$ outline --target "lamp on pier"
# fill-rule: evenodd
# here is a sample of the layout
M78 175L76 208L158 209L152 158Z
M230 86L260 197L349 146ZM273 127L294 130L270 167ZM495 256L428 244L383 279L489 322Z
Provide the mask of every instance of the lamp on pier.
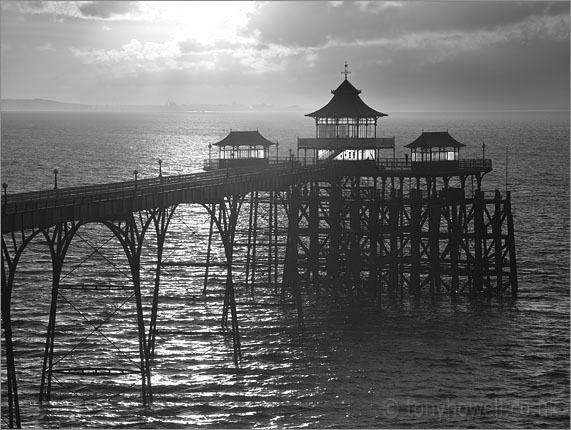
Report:
M135 170L133 171L135 182L135 191L137 188L137 176L139 172L137 171L139 170Z
M484 142L482 145L482 159L485 160L485 150L486 146Z
M279 142L276 141L276 162L280 161L279 160Z
M57 168L54 168L53 172L54 174L54 190L57 190L58 188L57 181L57 177L58 173L59 173Z
M4 204L7 204L7 189L8 185L5 181L4 183L2 183L3 192L4 196Z
M162 179L162 160L160 159L158 159L159 169L159 178Z
M209 151L208 155L209 163L209 168L211 165L211 158L212 144L209 144L208 147Z

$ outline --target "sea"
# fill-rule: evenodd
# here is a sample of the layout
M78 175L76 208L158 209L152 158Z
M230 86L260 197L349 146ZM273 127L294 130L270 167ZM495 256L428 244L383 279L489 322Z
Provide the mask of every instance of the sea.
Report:
M140 377L135 373L90 375L77 369L97 368L134 369L139 362L134 299L129 287L130 273L121 247L107 229L89 224L79 229L66 256L58 298L51 398L40 402L40 387L51 296L51 259L45 239L39 234L23 253L15 277L11 303L16 366L22 426L40 428L544 428L570 428L570 245L570 119L569 112L395 113L379 120L377 135L396 138L396 157L404 157L406 146L423 131L446 131L463 144L460 158L492 158L494 170L483 177L483 190L511 190L519 284L519 298L455 299L384 302L379 306L304 290L304 325L298 325L296 308L288 300L281 304L278 290L261 276L254 288L239 281L244 275L236 268L236 296L243 360L233 363L232 337L221 325L224 279L223 254L220 242L214 241L212 258L221 265L212 268L204 294L204 266L209 220L206 210L200 206L181 205L174 213L166 240L164 260L173 263L162 269L155 350L151 368L152 403L142 405ZM201 171L212 145L234 130L257 130L267 139L279 142L279 155L273 149L270 157L295 154L297 137L314 137L315 123L302 112L1 112L1 181L7 183L6 199L13 193L54 188L54 168L58 168L58 188L132 180L136 169L139 179L155 177L160 173L167 176ZM142 281L146 327L154 279L153 240L149 240L143 253ZM2 341L2 427L7 426L6 359Z

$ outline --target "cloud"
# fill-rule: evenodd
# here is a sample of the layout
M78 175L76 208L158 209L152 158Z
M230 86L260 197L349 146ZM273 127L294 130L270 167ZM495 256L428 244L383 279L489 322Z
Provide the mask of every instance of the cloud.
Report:
M349 58L353 66L364 70L372 66L376 71L378 65L397 64L401 67L419 66L453 60L459 55L476 53L494 47L506 49L527 50L526 45L535 40L565 41L569 39L569 5L535 2L519 4L504 2L483 3L479 2L452 3L448 2L354 2L333 3L316 2L302 3L271 2L263 5L244 29L244 34L254 34L269 62L272 53L281 52L274 58L282 64L301 55L306 57L308 67L330 67L326 60L338 55L337 64Z
M569 4L538 2L430 2L418 1L396 2L378 2L345 2L341 3L321 2L268 2L259 7L251 16L249 23L243 29L244 34L255 35L261 43L300 47L320 47L331 41L347 43L383 38L398 38L413 34L440 34L448 32L471 32L499 30L505 26L514 26L534 18L542 17L569 16Z
M2 10L9 12L15 12L25 15L51 15L60 18L94 19L103 20L130 19L140 18L143 12L140 2L134 1L86 1L82 2L60 1L8 1L2 3Z
M106 19L113 17L136 14L140 11L139 2L133 1L92 1L79 4L78 8L83 17L90 18L88 17Z
M84 50L76 48L71 48L72 55L79 59L83 64L95 66L107 72L111 72L118 75L132 74L134 71L144 68L151 70L161 70L177 67L176 59L180 57L181 53L177 43L170 41L163 43L147 42L143 43L136 39L132 39L118 49L98 49Z
M300 104L317 107L329 101L329 92L341 81L344 61L349 61L352 82L364 91L364 100L382 111L394 111L395 107L420 109L421 105L445 109L449 106L496 100L498 104L513 102L524 107L562 101L568 104L569 84L569 4L562 2L426 2L422 1L298 2L229 3L222 5L212 2L9 2L1 2L3 31L2 49L8 56L3 63L3 81L12 94L51 90L71 93L73 77L76 87L99 100L124 98L147 100L169 98L179 101L235 100L245 103L261 103ZM36 82L35 90L30 89L30 82Z

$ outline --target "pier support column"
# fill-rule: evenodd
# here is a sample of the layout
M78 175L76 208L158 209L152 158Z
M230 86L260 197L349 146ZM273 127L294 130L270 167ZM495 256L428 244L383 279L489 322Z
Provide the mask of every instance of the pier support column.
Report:
M494 214L492 218L492 233L494 245L494 266L496 278L496 290L499 295L502 295L503 291L503 258L502 235L502 218L501 195L499 190L495 190L494 199Z
M49 248L52 264L52 284L50 309L41 378L39 401L50 400L53 368L53 355L56 323L58 295L62 269L67 251L71 242L81 223L72 222L55 225L50 233L50 228L42 232L45 238Z
M441 203L438 198L434 198L429 199L429 241L430 263L430 293L433 298L435 293L440 292L440 255L439 242L440 230L441 208Z
M347 287L350 295L353 291L358 292L361 288L361 260L364 256L361 252L360 242L362 233L361 230L361 209L362 205L360 181L360 177L352 177L351 194L351 198L349 201L349 246L347 260L347 272L350 283Z
M274 202L275 196L273 191L270 191L268 203L269 207L268 226L268 263L267 280L268 284L272 284L272 280L273 260L274 255L273 251L274 231L276 227L274 223Z
M506 194L505 209L507 215L508 245L507 243L510 265L510 278L512 298L517 300L518 288L517 266L516 261L515 236L513 220L513 216L511 208L511 192L507 190Z
M152 220L152 217L143 218L143 213L139 212L139 220L142 228L139 228L133 214L129 213L124 222L120 221L116 224L112 222L103 222L117 238L123 247L126 256L129 263L137 312L137 319L139 342L140 366L142 386L142 396L143 404L146 405L152 401L151 381L150 370L150 353L146 337L142 303L140 270L141 266L141 254L144 236Z
M422 191L418 189L413 189L411 192L411 210L410 231L411 262L410 285L410 290L413 295L417 297L420 292L420 249L422 225L421 216L422 195Z
M370 196L369 209L368 232L369 230L369 268L368 293L371 300L373 300L377 297L378 279L379 275L378 270L379 261L378 257L379 241L379 198L377 190L377 179L375 176L372 195Z
M9 428L21 428L20 412L17 386L17 382L13 344L11 318L11 293L13 281L13 274L15 271L16 265L10 257L3 236L2 238L2 257L1 280L1 299L2 327L4 336L6 360L6 376L8 411L8 424ZM7 271L5 265L9 266Z
M399 251L398 244L398 240L400 232L399 218L400 210L400 200L397 195L397 191L393 188L391 191L391 199L389 205L389 241L390 245L389 256L389 277L388 284L389 298L394 299L397 293L399 280L398 265L398 257Z
M449 218L448 222L449 222L448 230L449 234L449 244L448 242L450 256L451 268L451 278L450 295L455 296L459 289L459 263L460 241L461 231L459 223L458 201L456 200L455 196L451 196L447 204L448 208Z
M1 257L2 262L1 275L1 301L2 327L4 336L6 360L6 364L8 416L8 426L11 428L21 428L21 422L17 382L11 315L11 301L13 285L18 263L23 252L29 244L41 231L39 230L33 230L30 232L25 231L17 232L13 232L2 236L1 244L2 248Z
M380 306L382 300L382 294L383 286L386 285L388 291L388 276L390 261L390 240L389 223L390 202L389 197L386 192L386 178L382 178L381 190L377 190L378 206L377 236L378 240L377 265L378 269L378 285L376 290L377 294L377 301Z
M340 256L341 234L341 229L340 220L342 201L342 195L341 184L339 180L331 182L330 194L329 211L330 248L327 258L327 268L328 280L333 284L330 286L335 294L339 293L340 282L339 275Z
M210 205L203 205L214 221L219 231L224 248L227 266L227 272L225 288L225 293L221 323L223 328L227 328L228 324L228 313L230 311L233 343L233 352L234 362L237 363L241 360L241 347L237 314L233 276L233 257L234 241L238 216L244 197L239 195L231 195L217 203L220 209L218 215L216 212L216 204Z
M309 217L308 222L310 239L309 240L309 266L310 278L315 287L316 293L319 292L320 277L319 272L319 227L320 223L319 214L319 186L317 182L310 185L309 200Z
M257 231L258 203L258 191L254 191L250 193L249 212L248 232L247 243L246 267L245 278L245 282L246 286L250 285L252 296L254 292L255 272L256 266Z
M163 250L167 231L173 215L177 207L173 206L171 207L148 211L154 224L157 239L157 261L153 297L148 343L148 348L151 358L154 354L155 342L157 330L157 321L161 271Z
M301 291L299 283L299 275L297 267L298 257L298 228L300 220L300 186L292 186L290 190L288 227L286 251L284 267L281 298L284 299L286 290L289 287L297 308L298 316L298 324L303 325L303 313Z
M206 293L209 273L211 254L212 240L214 224L214 217L210 215L210 220L209 229L207 249L206 260L203 288L203 295L207 294ZM212 204L210 210L209 208L209 213L213 213L216 205Z
M484 193L479 190L475 190L473 205L474 219L474 270L471 294L481 294L483 290L483 275L483 257L485 254L485 247L484 236L486 229L484 222Z

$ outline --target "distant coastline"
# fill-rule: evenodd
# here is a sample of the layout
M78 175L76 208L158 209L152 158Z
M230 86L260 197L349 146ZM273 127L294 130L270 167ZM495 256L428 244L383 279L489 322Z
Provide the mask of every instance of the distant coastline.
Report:
M254 112L269 111L307 111L307 109L297 105L289 106L277 106L262 104L255 104L250 106L235 103L227 105L223 104L177 104L173 102L162 105L97 105L68 103L44 99L1 99L0 110L4 112L69 112L73 111L82 112L146 112L170 112L172 111L177 112L190 111L194 112L211 111L250 111Z
M0 111L5 112L304 112L310 112L311 108L303 107L298 105L286 106L278 106L262 104L245 105L241 104L177 104L172 102L161 105L97 105L69 103L45 99L1 99L0 104ZM422 114L426 115L448 113L485 113L480 111L405 111L398 110L390 112L393 115L402 113L411 114ZM547 113L552 112L569 113L569 110L506 110L502 111L486 111L487 114L500 113L521 113L542 112Z

